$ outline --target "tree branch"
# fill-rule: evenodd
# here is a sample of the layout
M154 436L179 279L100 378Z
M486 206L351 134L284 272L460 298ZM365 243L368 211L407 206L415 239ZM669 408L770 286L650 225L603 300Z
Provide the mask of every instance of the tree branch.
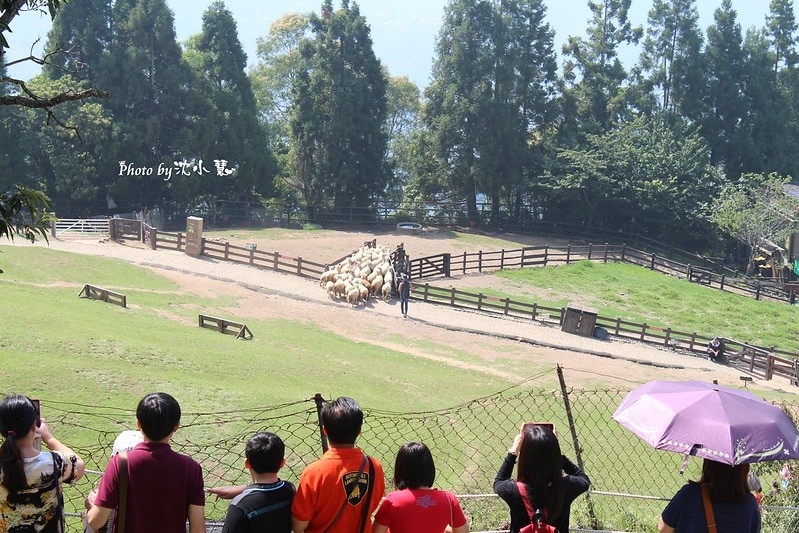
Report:
M95 87L78 92L70 91L62 93L50 98L40 98L25 90L29 96L13 95L0 96L0 105L15 105L23 107L40 109L54 107L65 102L79 100L94 97L109 97L108 91L101 91ZM8 81L1 78L0 81ZM24 83L20 86L24 87Z

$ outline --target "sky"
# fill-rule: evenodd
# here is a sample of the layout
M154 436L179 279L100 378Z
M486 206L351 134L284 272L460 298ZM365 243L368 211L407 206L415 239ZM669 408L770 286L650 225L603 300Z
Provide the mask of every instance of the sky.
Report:
M446 0L350 0L359 6L370 27L375 54L386 65L392 76L407 76L422 89L427 85L435 52L435 41L441 26ZM270 24L288 12L319 12L322 0L225 0L226 7L232 14L237 23L239 39L248 57L249 67L256 62L256 43L258 38L267 36ZM555 48L559 55L561 46L570 35L585 36L585 31L590 15L586 0L544 0L547 7L547 20L555 32ZM39 48L45 43L50 24L49 16L36 13L21 13L11 24L12 33L7 35L11 48L6 54L9 61L29 54L31 42L41 37ZM201 32L203 13L213 0L166 0L174 14L176 34L179 41L184 41L191 35ZM751 27L763 27L770 0L732 0L733 7L738 13L738 20L744 31ZM696 0L702 31L713 23L713 13L722 0ZM644 25L653 0L632 0L630 19L633 25ZM9 74L22 79L28 79L39 72L39 68L29 61L24 67L9 68ZM624 61L631 64L637 59L637 52L629 51L621 54ZM340 0L334 0L334 6L340 6Z

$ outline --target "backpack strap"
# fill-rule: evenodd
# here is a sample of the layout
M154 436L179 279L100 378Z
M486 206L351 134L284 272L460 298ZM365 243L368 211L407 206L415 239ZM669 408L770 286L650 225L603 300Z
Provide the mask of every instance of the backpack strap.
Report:
M532 523L534 511L533 511L531 503L528 497L525 485L521 482L517 482L517 486L518 490L526 508L530 523Z
M709 533L717 533L716 522L713 510L709 492L709 487L705 482L700 485L702 496L704 509Z
M529 517L531 524L536 524L535 519L535 512L528 497L525 485L521 482L517 481L517 487L524 503ZM546 508L540 509L543 514L543 522L548 525L548 512ZM540 523L540 519L538 522Z
M119 501L117 517L116 521L117 525L116 529L117 533L124 533L125 528L128 488L128 461L127 452L120 452L118 456L119 484Z

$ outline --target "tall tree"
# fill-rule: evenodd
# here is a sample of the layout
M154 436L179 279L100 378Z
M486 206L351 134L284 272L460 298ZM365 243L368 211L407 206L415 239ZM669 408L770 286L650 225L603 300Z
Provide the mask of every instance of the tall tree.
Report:
M768 14L766 18L766 28L773 48L773 68L775 73L779 71L780 66L791 67L797 62L796 48L797 44L797 25L794 10L794 2L790 0L771 0Z
M101 85L106 82L109 76L114 77L115 73L103 73L103 67L107 60L108 51L113 39L112 28L112 0L71 0L60 9L48 34L45 49L53 51L41 71L49 78L55 79L68 73L75 81L85 82L89 85Z
M226 168L234 172L220 176L215 170L200 177L200 186L203 192L224 200L249 201L254 195L271 194L274 169L273 160L267 146L265 135L258 121L255 100L250 81L245 72L246 56L238 39L236 23L231 13L221 0L216 0L204 11L201 33L190 38L184 55L194 71L204 103L202 133L196 136L197 144L194 148L193 158L210 166L215 161L227 161Z
M302 187L302 194L313 218L315 206L326 206L340 210L356 206L370 206L385 191L385 174L384 159L387 139L385 130L386 108L386 80L380 62L374 55L369 28L357 5L350 6L349 0L342 0L341 8L334 12L332 0L325 0L321 8L321 15L314 15L311 20L314 38L302 44L303 69L295 80L293 91L295 104L291 118L293 169Z
M714 24L707 29L707 45L705 51L706 73L706 91L703 95L705 110L701 119L701 130L710 147L710 159L712 164L722 164L729 178L734 179L741 173L743 163L740 157L744 140L740 129L746 110L742 87L744 68L741 27L737 20L737 12L732 8L730 0L723 0L721 5L714 13Z
M447 189L454 193L457 200L465 200L469 220L478 219L477 200L479 172L477 163L481 151L479 147L481 120L490 100L494 63L492 52L492 20L494 13L490 2L475 0L451 0L445 8L443 24L436 43L436 56L433 64L431 82L425 92L427 102L424 119L435 143L437 155L445 172L444 181Z
M410 182L413 174L411 158L411 139L420 127L421 99L421 93L418 87L406 76L396 76L392 77L387 75L388 79L387 94L387 110L386 129L388 137L386 156L386 161L391 174L388 184L387 197L396 202L402 199L402 187Z
M660 95L660 108L667 114L679 113L695 119L699 106L697 100L701 91L701 81L703 77L701 61L702 36L698 26L698 14L694 0L655 0L648 16L647 35L643 42L643 50L640 61L641 69L648 74L647 85Z
M301 67L300 44L310 33L310 15L306 14L289 13L271 24L268 35L264 38L258 37L256 51L258 62L250 73L260 117L267 128L270 147L274 150L286 150L290 136L289 120L292 104L292 83Z
M115 157L104 159L103 174L115 177L110 193L122 209L133 210L167 204L183 184L195 176L173 176L169 181L153 172L148 175L136 175L135 168L173 168L176 161L181 161L185 154L192 153L192 133L205 125L191 122L199 113L193 108L191 71L183 59L181 50L176 40L173 15L164 0L116 0L113 12L115 35L110 51L109 66L117 75L108 89L114 96L108 103L114 122L114 133L108 148Z
M577 109L576 125L584 133L600 133L609 131L618 125L627 113L628 103L624 84L628 75L618 55L618 47L623 44L637 44L643 32L642 27L633 27L628 18L631 0L589 0L588 3L592 16L589 22L587 39L571 35L562 50L567 57L564 63L564 78L571 84L570 91L574 93Z

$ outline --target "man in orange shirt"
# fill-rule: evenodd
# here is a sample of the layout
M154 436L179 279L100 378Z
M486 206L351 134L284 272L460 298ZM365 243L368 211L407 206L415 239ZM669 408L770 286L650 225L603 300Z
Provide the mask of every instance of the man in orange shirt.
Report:
M354 444L361 431L363 414L355 399L340 397L322 407L321 415L323 430L329 442L330 448L321 458L307 466L301 474L292 508L292 528L295 533L370 533L372 528L371 517L384 495L385 483L383 468L378 460L368 456Z

